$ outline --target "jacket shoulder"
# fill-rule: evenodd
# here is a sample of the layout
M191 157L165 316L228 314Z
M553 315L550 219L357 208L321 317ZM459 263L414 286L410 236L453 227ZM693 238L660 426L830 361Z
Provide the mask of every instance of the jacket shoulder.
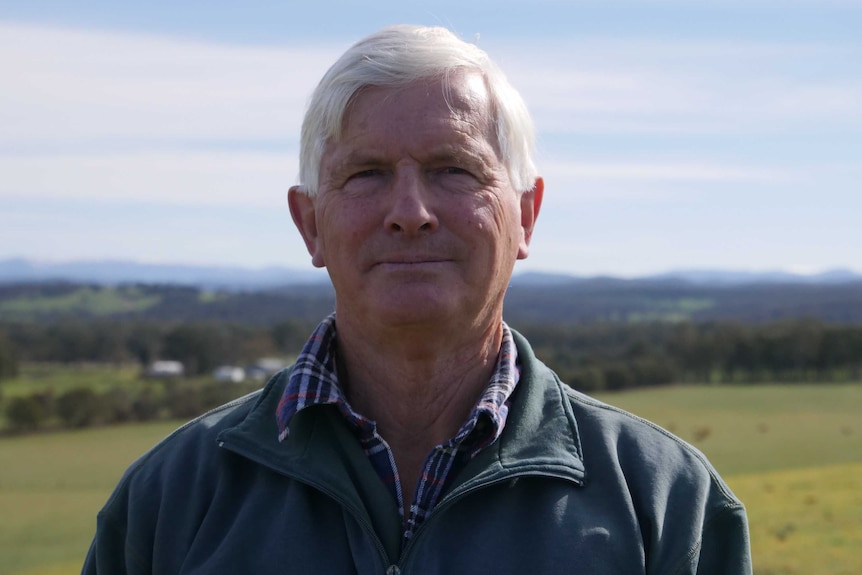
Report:
M616 485L626 500L630 501L648 551L648 562L656 565L674 565L673 573L690 573L700 564L704 573L750 572L750 561L747 524L744 507L701 451L654 423L568 388L565 393L575 415L583 447L587 473L587 485ZM716 567L723 564L734 565L724 572Z
M696 484L701 488L713 492L713 498L723 505L742 505L723 480L707 457L698 449L657 424L629 412L586 395L563 384L566 396L575 414L586 457L600 448L612 454L612 458L624 473L636 470L639 477L648 472L660 486L664 478L675 478L679 481ZM588 473L591 466L587 465Z
M153 563L157 546L164 551L159 556L165 561L179 560L196 535L198 525L206 514L216 492L224 480L225 470L237 468L236 459L218 447L218 437L224 430L237 426L255 413L255 408L280 389L285 376L283 372L273 377L263 389L232 401L193 420L177 429L130 465L97 517L97 531L85 564L83 573L149 573L157 569ZM159 570L172 573L178 565L161 564ZM171 536L158 535L159 526L169 531ZM275 429L275 414L273 410L271 417Z
M103 511L109 510L118 498L153 496L166 486L173 488L170 484L175 478L181 478L185 481L194 481L196 477L201 478L215 467L219 452L218 436L225 430L236 426L250 416L258 405L273 393L278 393L287 370L283 370L272 378L264 388L224 404L182 425L141 456L128 467ZM276 417L274 411L272 415L273 423Z

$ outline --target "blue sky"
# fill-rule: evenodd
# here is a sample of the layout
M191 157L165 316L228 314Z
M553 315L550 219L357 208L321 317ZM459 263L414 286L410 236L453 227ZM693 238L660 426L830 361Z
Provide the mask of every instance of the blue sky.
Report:
M403 22L444 25L489 51L523 95L538 125L538 165L546 181L546 195L531 254L518 269L633 276L684 268L813 271L842 267L862 272L862 3L858 0L607 0L600 2L540 0L359 2L184 1L23 0L0 3L0 256L47 261L122 259L149 262L310 267L309 259L290 221L284 194L296 180L299 126L307 98L323 71L350 43L384 25Z

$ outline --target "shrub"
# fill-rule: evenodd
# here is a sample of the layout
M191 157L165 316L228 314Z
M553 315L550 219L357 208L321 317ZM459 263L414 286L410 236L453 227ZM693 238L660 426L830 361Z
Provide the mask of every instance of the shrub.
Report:
M588 393L602 390L605 384L604 379L604 375L601 369L594 367L584 367L561 371L560 375L562 380L572 388L585 393Z
M176 386L169 390L166 400L166 406L169 412L173 417L180 418L191 418L202 414L206 411L202 401L202 395L199 390L192 387L182 387Z
M135 419L139 421L151 421L158 417L161 406L159 401L151 389L146 389L136 397L132 403L132 411Z
M92 425L100 418L104 416L103 409L103 402L99 396L89 388L75 388L58 397L56 404L57 414L66 426L72 428L80 428Z
M101 404L102 415L105 421L109 423L121 423L130 421L135 419L135 412L133 406L133 401L129 393L125 390L121 388L113 388L101 396Z
M621 365L615 365L606 368L604 374L605 388L610 391L619 391L633 387L634 377L630 369Z
M5 379L10 379L16 377L18 373L18 367L17 360L13 352L9 343L1 333L0 336L0 380Z
M41 401L36 396L28 396L24 397L18 397L11 399L5 410L7 419L10 427L16 431L32 431L41 427L47 415Z
M201 403L204 410L210 410L227 403L240 396L245 394L245 389L251 386L237 384L231 384L215 383L204 385L200 391L201 397Z

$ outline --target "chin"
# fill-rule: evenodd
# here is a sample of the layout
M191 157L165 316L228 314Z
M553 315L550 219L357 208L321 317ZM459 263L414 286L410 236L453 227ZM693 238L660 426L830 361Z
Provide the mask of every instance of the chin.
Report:
M379 318L394 324L432 324L447 320L452 317L457 317L457 314L449 306L435 305L436 302L427 301L417 302L410 304L401 303L397 304L390 303L382 305L378 313Z
M375 315L381 322L395 326L432 326L436 324L462 320L463 316L453 297L441 297L441 294L419 294L415 297L404 297L405 294L387 298L378 303Z

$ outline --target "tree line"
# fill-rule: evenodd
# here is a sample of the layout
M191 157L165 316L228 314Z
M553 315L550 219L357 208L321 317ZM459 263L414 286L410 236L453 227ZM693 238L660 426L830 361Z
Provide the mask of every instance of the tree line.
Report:
M838 325L809 320L796 320L759 324L747 324L734 322L636 323L605 323L563 326L531 324L521 326L521 330L531 342L538 356L543 359L571 386L584 391L613 390L677 383L770 383L858 381L862 378L862 325Z
M79 429L91 426L170 419L190 419L240 396L255 390L260 384L256 382L226 385L203 379L191 381L167 380L154 385L132 390L117 386L101 393L89 387L76 387L58 395L51 391L41 391L10 398L5 401L4 413L9 431L17 433L37 431L46 427L72 429Z
M314 324L297 321L284 321L269 327L211 321L184 323L122 321L112 320L73 320L64 322L42 323L0 323L0 377L14 377L19 363L36 362L76 363L82 362L120 364L135 363L145 366L156 360L177 360L184 364L186 374L194 376L209 373L217 366L227 364L242 364L267 356L295 355L311 332Z
M758 284L724 285L695 284L678 280L592 278L551 282L513 281L506 294L505 315L514 324L533 323L563 325L609 321L674 321L768 323L805 317L849 325L862 323L862 281L831 284ZM251 291L209 291L189 286L133 284L111 286L68 283L0 284L0 321L33 322L55 322L76 319L88 321L109 318L119 321L179 322L190 323L206 321L271 326L285 320L316 322L334 308L334 293L330 284L286 286L282 288Z
M539 356L573 387L585 390L618 389L675 382L781 382L862 380L862 325L840 325L811 320L796 320L757 324L730 322L633 323L613 322L565 325L531 323L511 324L527 336ZM215 322L167 323L106 320L60 322L48 324L0 324L0 377L13 377L21 362L58 362L137 363L144 365L158 359L178 360L185 364L187 375L209 374L219 364L244 364L265 356L296 356L315 324L291 319L268 327Z
M119 386L100 393L88 388L75 388L55 397L53 392L38 392L4 399L2 408L9 428L15 431L32 431L48 425L75 428L104 424L170 418L190 418L260 386L260 381L235 385L218 384L206 376L219 364L245 364L263 356L292 356L298 353L315 324L289 320L267 327L211 322L181 324L125 321L73 321L48 324L0 324L0 379L14 377L22 363L139 363L142 367L157 359L177 359L186 365L186 377L141 385L131 390ZM717 384L721 383L808 382L862 381L862 325L836 325L806 319L759 324L727 322L639 323L605 322L588 324L556 325L533 323L511 324L529 339L537 356L555 370L564 382L583 392L610 391L675 383Z

